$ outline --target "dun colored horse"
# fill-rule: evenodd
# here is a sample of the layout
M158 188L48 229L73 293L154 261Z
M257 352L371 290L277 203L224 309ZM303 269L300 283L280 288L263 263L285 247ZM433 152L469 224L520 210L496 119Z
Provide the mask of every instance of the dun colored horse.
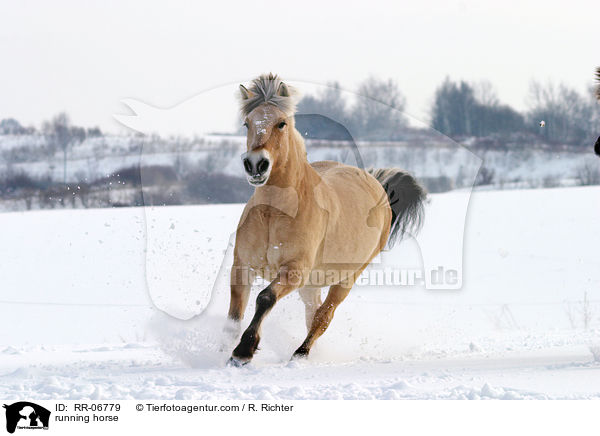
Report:
M234 350L228 364L238 366L248 363L256 352L260 340L261 324L278 300L298 289L305 306L307 333L306 339L294 353L294 357L307 356L314 343L327 329L339 304L345 299L359 275L388 242L409 231L414 232L420 227L426 193L411 175L397 169L365 170L331 161L308 163L304 142L294 123L295 91L274 75L268 74L253 80L249 89L240 84L241 110L247 130L247 151L242 157L247 179L256 189L244 210L237 231L231 280L231 296L227 331L237 338L253 281L258 275L271 283L257 295L255 314ZM330 287L325 300L321 302L321 287Z

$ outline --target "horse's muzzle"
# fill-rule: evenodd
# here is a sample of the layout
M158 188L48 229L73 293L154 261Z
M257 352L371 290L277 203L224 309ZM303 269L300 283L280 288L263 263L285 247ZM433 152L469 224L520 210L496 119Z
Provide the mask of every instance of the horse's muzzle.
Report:
M269 153L263 150L253 151L246 153L242 156L242 160L245 172L246 172L248 181L252 186L261 186L267 181L271 168L271 163Z
M256 178L252 177L248 177L248 181L251 185L256 186L261 186L265 184L267 180L267 177L265 176L263 177L258 177Z
M258 178L263 176L269 170L270 164L269 160L265 158L261 158L255 163L251 158L247 157L243 159L244 168L248 175L254 178Z

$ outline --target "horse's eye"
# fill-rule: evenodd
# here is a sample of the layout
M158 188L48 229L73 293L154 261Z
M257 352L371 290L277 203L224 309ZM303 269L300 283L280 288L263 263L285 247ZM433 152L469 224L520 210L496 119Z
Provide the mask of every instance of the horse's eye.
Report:
M283 121L279 123L277 127L280 129L283 129L286 125L286 123L287 122Z

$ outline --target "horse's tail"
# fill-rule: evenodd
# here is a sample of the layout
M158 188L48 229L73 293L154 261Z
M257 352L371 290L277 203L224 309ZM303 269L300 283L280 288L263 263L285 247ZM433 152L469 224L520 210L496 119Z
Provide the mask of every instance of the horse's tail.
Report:
M402 170L395 168L391 168L375 169L371 168L366 171L376 178L384 189L387 195L392 212L392 219L388 244L391 248L398 238L401 240L408 231L414 236L422 226L424 215L424 205L427 195L426 191L417 181L413 176Z

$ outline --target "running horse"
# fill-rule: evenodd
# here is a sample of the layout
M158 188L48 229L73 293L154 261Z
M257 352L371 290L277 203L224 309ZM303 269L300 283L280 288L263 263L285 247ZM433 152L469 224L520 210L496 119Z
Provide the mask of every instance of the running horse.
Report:
M306 357L314 343L327 329L339 304L346 298L357 278L376 255L390 242L410 231L414 234L421 224L426 193L412 176L396 168L366 170L332 161L308 162L304 141L295 127L295 90L275 75L269 74L254 79L248 89L240 84L241 112L247 132L247 151L242 157L247 180L256 189L242 214L237 230L231 279L230 305L225 329L234 339L238 338L252 283L258 275L270 283L257 297L254 316L228 361L229 365L240 366L250 362L258 347L263 320L278 301L297 289L305 306L307 336L292 357ZM321 288L329 286L325 300L321 302Z

